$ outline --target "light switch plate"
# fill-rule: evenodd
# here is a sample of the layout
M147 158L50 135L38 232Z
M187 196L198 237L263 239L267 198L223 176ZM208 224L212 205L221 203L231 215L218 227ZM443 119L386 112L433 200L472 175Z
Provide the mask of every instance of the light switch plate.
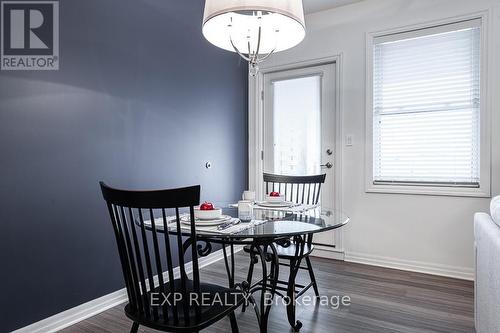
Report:
M348 146L352 146L353 144L353 139L352 135L346 135L345 141L345 145Z

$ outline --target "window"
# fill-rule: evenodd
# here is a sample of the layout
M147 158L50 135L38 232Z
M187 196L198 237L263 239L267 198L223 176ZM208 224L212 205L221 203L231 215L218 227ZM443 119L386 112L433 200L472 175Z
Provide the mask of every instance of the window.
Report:
M388 188L401 186L410 191L421 187L436 188L460 188L477 189L481 187L482 167L481 148L481 19L477 19L400 33L374 36L372 47L372 84L371 113L373 146L371 154L372 160L371 186Z

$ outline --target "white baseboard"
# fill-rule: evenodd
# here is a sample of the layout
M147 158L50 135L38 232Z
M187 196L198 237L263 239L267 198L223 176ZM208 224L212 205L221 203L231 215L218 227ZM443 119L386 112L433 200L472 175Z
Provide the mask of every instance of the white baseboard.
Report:
M22 328L16 330L11 333L49 333L56 332L107 310L111 308L124 303L128 300L125 288L72 308ZM199 268L205 267L224 258L222 249L202 258L199 259ZM174 271L175 278L180 277L180 271L177 267ZM189 274L192 270L191 264L187 264L186 271ZM235 253L242 251L242 246L235 246ZM167 273L163 276L168 280ZM155 277L155 283L157 283L157 277Z
M346 252L345 257L345 261L358 263L402 270L416 272L449 277L460 279L474 281L474 272L473 268L461 267L414 261L378 256L368 254L351 252Z
M314 250L311 254L311 256L329 259L339 260L343 261L345 256L344 251L331 247L314 244Z

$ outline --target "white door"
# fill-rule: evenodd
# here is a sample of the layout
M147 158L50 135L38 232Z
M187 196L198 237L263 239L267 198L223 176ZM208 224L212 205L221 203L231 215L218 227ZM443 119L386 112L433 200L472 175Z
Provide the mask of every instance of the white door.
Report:
M265 73L263 79L264 132L263 172L288 175L314 175L326 173L326 182L321 189L321 207L335 209L335 190L334 186L335 174L335 76L335 64L328 64L296 69L269 73ZM314 243L331 247L335 245L333 232L315 235Z

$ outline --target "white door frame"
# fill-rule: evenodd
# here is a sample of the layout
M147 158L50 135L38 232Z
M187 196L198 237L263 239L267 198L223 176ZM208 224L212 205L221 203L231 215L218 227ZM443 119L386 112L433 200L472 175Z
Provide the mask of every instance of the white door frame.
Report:
M263 108L264 74L281 71L328 64L335 64L336 68L335 73L335 136L334 171L335 177L334 181L335 203L335 208L342 211L342 187L343 135L342 131L343 109L342 87L341 83L342 73L342 54L334 56L263 68L258 73L256 77L249 77L249 101L248 124L248 171L249 189L255 191L258 195L263 193L263 183L261 179L263 171L263 166L262 153L264 149L264 112ZM343 253L342 234L342 227L335 234L335 252ZM337 255L332 257L339 258Z

